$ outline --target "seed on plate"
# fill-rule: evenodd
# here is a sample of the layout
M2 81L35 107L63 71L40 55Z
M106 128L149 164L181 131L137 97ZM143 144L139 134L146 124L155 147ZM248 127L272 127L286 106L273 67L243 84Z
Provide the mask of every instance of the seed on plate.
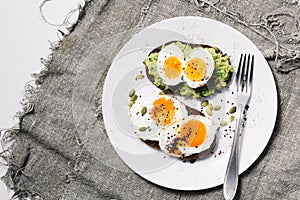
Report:
M235 118L233 115L231 116L230 117L229 121L232 122Z
M133 101L129 101L128 106L130 107L136 102Z
M161 91L160 93L159 91L159 95L164 95L164 92Z
M221 127L223 127L227 125L229 123L226 121L221 121L220 124Z
M221 109L221 107L222 106L218 105L214 107L214 110L217 111Z
M202 107L206 107L208 104L208 100L203 100L205 101L202 101L201 105Z
M210 103L209 102L208 107L210 110L213 110L213 105Z
M229 113L232 114L236 112L236 106L233 106L235 107L231 107L229 110Z
M136 94L133 96L132 95L131 101L136 101L138 97Z
M142 74L140 74L136 76L137 81L139 79L143 79L145 76Z
M210 116L212 116L212 114L213 114L211 109L207 108L209 109L206 109L206 113Z
M139 131L143 132L146 131L147 128L145 127L141 127L140 126Z
M129 97L133 97L135 94L135 89L131 89L129 92Z
M147 111L147 107L143 107L141 110L141 115L144 116L145 115Z

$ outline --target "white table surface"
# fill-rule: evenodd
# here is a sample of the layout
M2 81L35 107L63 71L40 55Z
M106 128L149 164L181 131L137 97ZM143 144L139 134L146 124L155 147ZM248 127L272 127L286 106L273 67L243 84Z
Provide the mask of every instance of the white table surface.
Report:
M39 6L43 0L35 1L21 1L11 0L2 2L0 16L0 25L1 29L0 34L0 91L1 95L0 102L0 129L9 128L16 124L19 121L13 117L17 111L21 110L20 102L24 93L24 86L26 82L32 80L31 73L40 71L43 67L40 63L40 57L46 57L50 53L48 41L55 41L58 39L57 34L57 29L63 29L63 27L53 27L43 21L39 11ZM62 1L56 0L48 2L44 7L44 13L46 18L52 23L58 24L62 22L69 11L77 7L80 0L66 0ZM0 179L0 200L4 200L9 199L13 192L8 190L3 182ZM0 165L0 176L4 175L6 171L6 167Z

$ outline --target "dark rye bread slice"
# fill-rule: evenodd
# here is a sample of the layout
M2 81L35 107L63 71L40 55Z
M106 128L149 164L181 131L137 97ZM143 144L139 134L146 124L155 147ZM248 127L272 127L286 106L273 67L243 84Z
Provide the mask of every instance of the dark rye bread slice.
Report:
M216 138L215 136L214 140L209 149L206 150L199 153L194 154L187 156L182 157L180 158L181 160L188 161L192 162L200 158L202 158L208 155L212 151L215 146L216 142ZM146 140L140 139L144 142L151 147L157 150L160 150L159 142L158 141ZM185 106L187 110L189 116L190 115L200 115L204 117L206 116L201 112L197 110L187 106Z
M162 47L168 45L172 43L181 42L182 44L191 46L192 48L199 47L207 48L211 48L215 49L216 53L220 53L224 56L226 56L226 53L223 53L218 47L212 46L205 44L196 44L179 41L170 41L154 49L149 53L147 57L151 55L153 53L158 53L161 51ZM154 76L149 74L149 70L145 63L144 63L146 70L146 75L149 80L154 84ZM169 88L168 90L164 90L165 94L167 91L167 93L174 94L174 92L178 86L178 85L174 86L168 86ZM228 80L224 81L228 84L229 83L231 79L232 73L230 73L229 76ZM231 64L230 62L229 60L229 64ZM204 86L201 87L205 87L205 84ZM181 82L180 84L182 84ZM160 89L162 89L161 87Z

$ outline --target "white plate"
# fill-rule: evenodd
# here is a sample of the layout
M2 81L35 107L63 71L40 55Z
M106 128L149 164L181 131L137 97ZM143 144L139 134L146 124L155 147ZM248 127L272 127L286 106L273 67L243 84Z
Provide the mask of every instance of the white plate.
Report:
M234 123L231 123L217 132L217 145L211 155L192 164L165 155L160 151L152 149L135 137L133 127L128 116L128 91L132 88L142 88L145 95L160 92L147 78L135 81L136 74L145 73L145 68L142 62L152 49L168 41L177 40L198 43L205 43L218 46L224 52L231 56L232 65L236 68L241 53L252 53L255 57L255 63L253 92L247 113L247 120L241 137L240 164L239 172L242 173L254 163L266 146L272 134L277 114L277 93L273 76L268 64L259 50L246 36L229 26L214 20L198 17L177 17L154 24L146 28L133 37L122 49L115 58L110 68L105 82L103 94L103 115L107 133L112 144L121 158L131 169L144 178L159 185L169 188L181 190L199 190L213 187L222 184L230 151L233 133ZM229 119L227 112L233 101L232 84L228 89L219 94L209 98L215 104L222 104L223 110L215 114L215 120ZM190 106L200 109L200 101L193 99L187 101Z

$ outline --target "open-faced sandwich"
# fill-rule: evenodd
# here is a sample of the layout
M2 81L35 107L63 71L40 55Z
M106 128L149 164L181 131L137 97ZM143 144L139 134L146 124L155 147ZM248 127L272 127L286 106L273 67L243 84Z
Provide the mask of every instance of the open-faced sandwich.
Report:
M230 63L230 56L223 53L219 48L207 45L186 43L178 41L171 41L151 51L147 58L145 59L144 63L146 67L147 76L152 83L164 91L170 91L175 94L179 94L182 96L192 96L195 98L207 97L216 92L221 90L226 87L230 80L232 74L234 70Z

